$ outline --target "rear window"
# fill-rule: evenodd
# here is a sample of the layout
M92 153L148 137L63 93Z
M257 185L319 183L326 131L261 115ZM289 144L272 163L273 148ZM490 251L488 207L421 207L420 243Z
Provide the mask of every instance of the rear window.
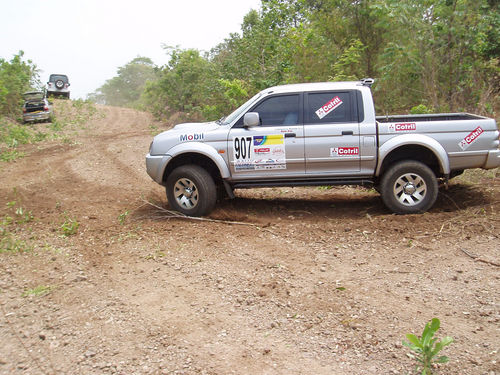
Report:
M52 74L54 75L50 75L49 82L54 82L58 80L62 80L64 83L68 83L68 77L65 75L60 75Z
M318 124L343 123L357 121L357 116L354 110L352 96L351 92L347 91L348 92L328 92L308 93L306 101L306 118L305 122L308 124Z
M27 92L29 93L24 93L23 96L25 101L34 100L39 100L43 99L45 95L44 94L43 92Z

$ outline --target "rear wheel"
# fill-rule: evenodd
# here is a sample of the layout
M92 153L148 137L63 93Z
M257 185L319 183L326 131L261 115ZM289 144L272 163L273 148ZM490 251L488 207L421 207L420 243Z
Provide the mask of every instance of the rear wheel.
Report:
M166 193L169 203L173 209L189 216L201 216L209 213L214 208L217 197L216 187L212 177L206 170L201 167L194 165L185 165L177 168L168 176L166 183Z
M437 199L438 191L438 185L436 177L433 172L429 167L422 163L414 161L402 161L389 168L382 177L380 188L382 199L385 205L393 212L399 214L405 214L422 213L430 209Z

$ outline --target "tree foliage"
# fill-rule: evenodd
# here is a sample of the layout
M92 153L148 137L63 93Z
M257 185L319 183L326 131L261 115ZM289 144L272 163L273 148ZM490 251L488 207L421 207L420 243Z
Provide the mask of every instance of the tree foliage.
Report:
M262 0L260 9L250 11L243 19L240 32L231 34L221 43L205 54L193 49L166 48L171 60L166 66L157 69L156 77L146 85L142 98L147 107L159 115L182 111L191 119L214 119L228 113L245 99L260 90L274 85L299 82L355 80L370 76L377 80L374 88L377 110L382 113L418 111L423 108L427 111L468 111L494 116L499 109L500 77L500 8L498 0Z
M26 61L23 60L24 52L20 50L10 61L0 58L0 116L9 116L14 118L19 116L22 103L22 94L27 91L31 90L35 87L40 88L40 84L37 67L30 60Z
M118 68L116 76L108 80L97 90L89 98L99 103L110 105L119 106L138 107L140 104L140 98L146 86L147 82L154 80L156 76L154 63L150 58L144 57L137 57L122 67Z

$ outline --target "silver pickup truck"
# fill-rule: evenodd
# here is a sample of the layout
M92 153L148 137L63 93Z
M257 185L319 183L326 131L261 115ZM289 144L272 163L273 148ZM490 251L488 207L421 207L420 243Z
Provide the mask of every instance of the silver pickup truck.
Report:
M278 86L263 90L226 117L214 122L181 124L154 137L146 158L147 173L158 183L165 186L167 198L172 208L190 216L200 216L209 213L215 206L219 190L234 198L234 189L258 187L332 185L349 184L374 186L380 193L384 203L392 212L400 214L423 213L436 202L439 181L445 183L468 168L492 169L500 166L499 132L495 120L466 113L390 116L376 117L371 91L372 78L357 82L311 83Z

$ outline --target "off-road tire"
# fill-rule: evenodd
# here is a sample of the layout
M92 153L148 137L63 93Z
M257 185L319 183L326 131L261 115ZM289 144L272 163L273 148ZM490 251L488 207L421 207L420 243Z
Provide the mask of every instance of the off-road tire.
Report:
M383 202L391 211L397 214L412 214L425 212L432 207L437 198L438 192L438 185L436 177L433 171L426 165L420 162L409 160L399 162L388 169L382 177L380 185L380 191Z
M212 177L206 170L199 166L195 165L184 165L173 170L168 177L166 183L166 193L169 204L173 209L189 216L202 216L207 214L212 211L216 204L217 194L216 186Z

